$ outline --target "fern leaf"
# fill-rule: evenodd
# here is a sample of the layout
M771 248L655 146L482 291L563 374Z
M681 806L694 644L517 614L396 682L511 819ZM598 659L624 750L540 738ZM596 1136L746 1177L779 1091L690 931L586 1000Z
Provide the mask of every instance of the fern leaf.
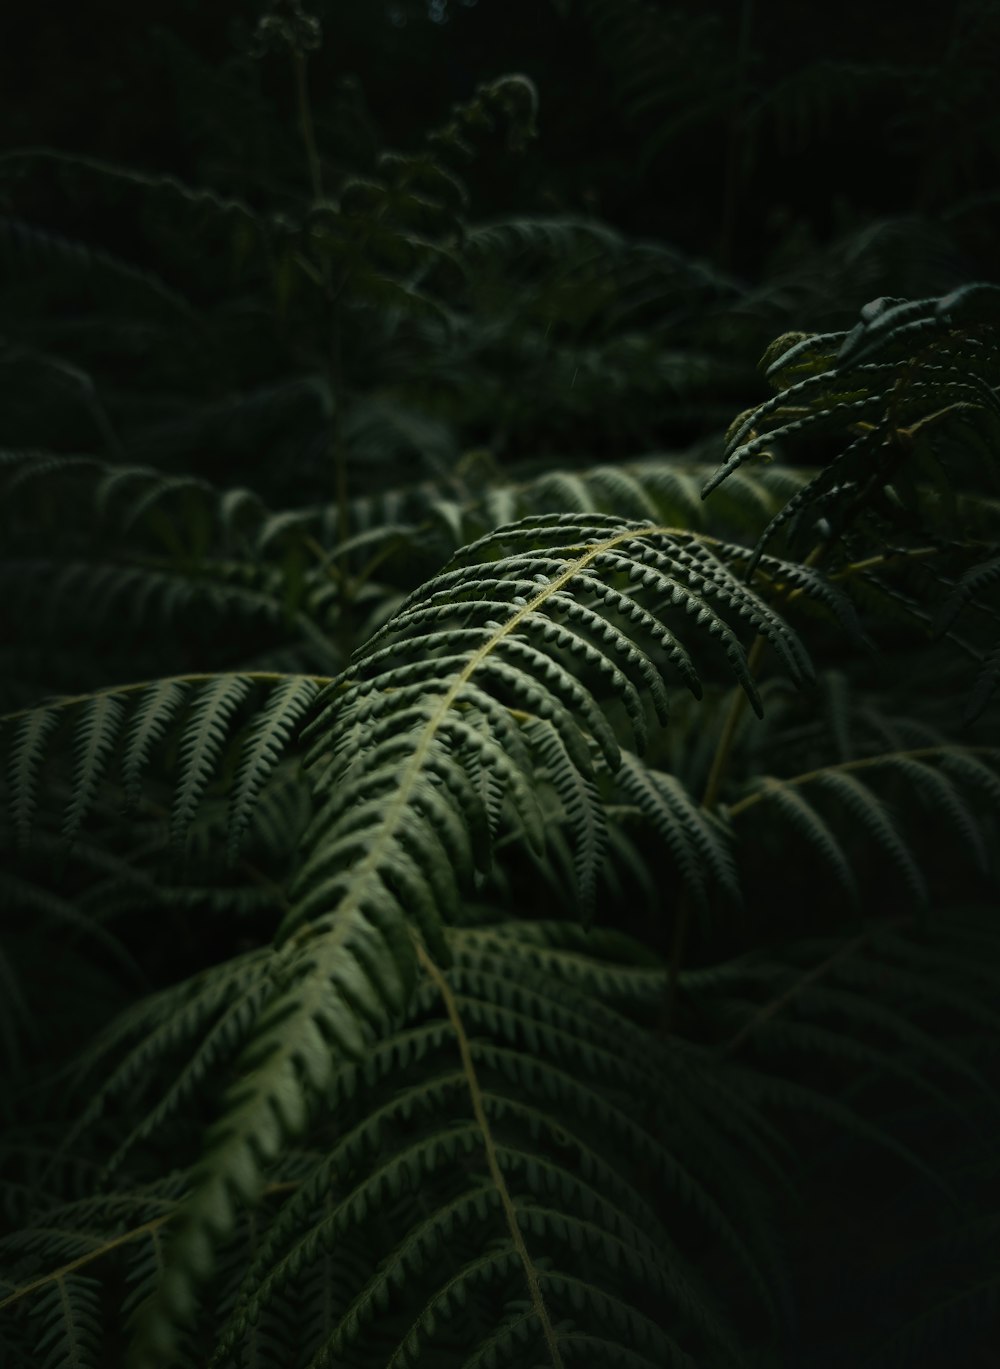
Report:
M555 728L538 718L530 724L526 732L559 798L574 838L572 848L578 905L585 926L592 922L596 904L598 876L605 860L608 842L608 828L599 794L593 780L576 769Z
M918 907L926 907L928 892L924 879L908 845L900 834L885 804L853 774L832 768L817 773L815 783L834 792L885 852L900 873Z
M44 706L27 712L17 724L10 754L11 815L19 843L27 844L37 803L36 795L39 775L46 744L60 719L57 708Z
M592 518L531 518L472 543L444 572L412 595L321 696L305 738L313 744L306 761L325 800L304 840L307 854L292 891L293 905L278 935L282 946L273 972L281 990L267 1006L235 1066L238 1080L228 1092L182 1211L162 1292L144 1314L136 1362L157 1363L211 1265L214 1240L234 1227L236 1195L251 1199L262 1188L262 1168L301 1127L341 1062L356 1056L409 1002L417 964L410 928L415 923L429 944L442 941L441 924L456 916L474 866L474 828L490 829L472 782L452 769L477 748L483 762L503 736L498 709L548 721L580 776L589 777L594 745L613 769L621 763L619 745L601 702L555 655L566 641L547 617L557 594L588 593L593 582L629 582L636 603L651 604L640 617L635 644L652 662L666 628L648 642L647 623L659 624L660 599L679 607L694 636L720 639L737 677L753 692L740 640L721 613L726 609L782 642L796 661L795 636L721 562L662 529ZM225 722L243 695L227 676L207 687L192 711L182 743L181 793L174 810L188 816L221 745ZM713 869L726 873L716 836L691 814L667 781L662 803L678 815L688 849L715 861ZM587 651L583 656L620 694L631 687L623 671L609 672ZM526 743L528 787L537 763ZM532 586L529 593L510 593L510 582ZM363 719L365 745L354 746Z
M125 716L125 706L111 692L95 695L85 706L77 730L76 753L73 796L64 820L63 835L69 840L73 839L89 809L108 765Z
M964 709L964 720L970 723L979 717L1000 685L1000 641L983 655L980 671Z
M853 905L858 906L859 893L849 861L835 834L823 817L796 787L772 776L766 776L761 779L761 793L778 808L789 822L815 850L832 871Z
M698 907L707 908L713 883L735 899L740 897L732 858L698 806L675 777L644 767L631 755L623 753L622 764L615 778L622 792L650 821L675 860L684 888L691 892Z
M939 608L934 620L933 630L939 634L947 630L952 624L967 603L975 597L980 590L1000 579L1000 556L970 568L960 577L951 593Z
M468 1353L479 1356L510 1335L519 1346L521 1322L504 1309L517 1288L519 1258L505 1229L500 1188L482 1160L485 1138L526 1242L543 1242L550 1257L535 1268L560 1347L568 1330L598 1340L611 1321L618 1339L688 1363L685 1341L705 1343L724 1357L736 1351L722 1314L673 1243L632 1174L646 1155L702 1222L733 1239L736 1258L751 1258L719 1208L679 1159L632 1119L628 1101L658 1087L661 1056L643 1030L587 995L567 990L558 971L529 966L517 936L486 933L458 933L463 958L448 977L475 1075L456 1065L451 1024L429 1014L440 994L436 982L424 981L410 1009L414 1022L383 1037L358 1064L338 1067L331 1086L331 1105L360 1113L280 1212L248 1270L217 1349L218 1365L235 1352L257 1317L285 1297L329 1251L353 1247L364 1229L418 1191L423 1196L402 1222L391 1249L367 1252L335 1277L335 1319L314 1350L312 1364L327 1364L358 1356L377 1333L380 1362L407 1364L429 1357L480 1287L489 1297L489 1318L466 1333ZM620 1089L620 1057L607 1043L623 1037L633 1045L626 1068L631 1091ZM524 1330L525 1343L544 1355L538 1320ZM473 1076L482 1117L468 1118L467 1097ZM394 1293L404 1286L419 1314L399 1307Z
M274 689L267 704L257 715L246 739L231 801L228 844L230 862L234 859L247 827L258 796L281 756L293 731L301 721L318 692L318 687L312 679L302 678L284 681Z
M142 976L135 961L118 937L114 935L96 918L80 908L76 903L15 874L3 872L0 876L0 889L4 896L4 905L23 914L30 913L51 921L99 944L120 965L124 968L133 980L141 980Z
M893 768L913 782L914 788L924 797L931 812L940 815L949 822L961 840L967 845L980 869L986 872L989 868L989 861L980 824L954 783L939 769L913 757L899 756Z
M75 1273L56 1279L37 1295L36 1318L44 1327L38 1339L35 1352L43 1369L96 1369L101 1362L101 1307L102 1287L98 1280Z
M236 675L224 675L204 685L195 698L180 741L180 767L171 817L171 840L178 845L182 844L226 740L228 726L234 713L250 692L251 684L246 678Z
M406 1003L415 973L415 956L406 932L396 919L384 916L370 888L358 890L350 907L342 906L316 923L311 934L290 945L277 968L278 979L295 985L294 991L272 1000L236 1064L237 1081L225 1095L222 1115L208 1135L206 1149L172 1239L168 1269L158 1290L140 1312L131 1357L136 1366L169 1363L178 1330L194 1313L196 1287L212 1270L214 1240L233 1226L236 1199L257 1199L263 1184L263 1166L274 1160L289 1137L300 1132L306 1121L309 1096L323 1092L339 1059L360 1057L377 1027L384 1031L387 1018Z
M133 710L129 723L122 763L122 770L126 801L131 808L137 806L141 795L141 777L148 763L151 750L162 737L187 696L187 686L179 680L165 679L152 684L143 694Z

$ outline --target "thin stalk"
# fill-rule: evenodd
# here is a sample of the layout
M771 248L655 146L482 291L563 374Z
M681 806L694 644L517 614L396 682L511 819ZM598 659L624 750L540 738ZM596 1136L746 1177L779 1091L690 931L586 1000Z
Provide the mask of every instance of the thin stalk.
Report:
M297 110L300 130L306 154L313 199L317 202L323 199L323 189L321 163L316 143L314 126L309 101L306 62L304 53L295 49L292 54L295 80Z

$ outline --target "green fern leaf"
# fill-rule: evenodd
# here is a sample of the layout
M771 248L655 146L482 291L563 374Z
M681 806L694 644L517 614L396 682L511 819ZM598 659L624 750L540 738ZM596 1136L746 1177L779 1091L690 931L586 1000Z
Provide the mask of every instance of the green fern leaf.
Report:
M108 767L125 715L125 706L111 692L95 695L85 706L77 730L73 797L67 810L63 825L63 834L69 841L74 838L92 803L98 787Z
M771 776L763 776L759 782L759 792L781 812L791 827L797 830L832 871L853 905L858 907L859 893L850 864L841 844L825 819L799 790L792 784Z
M608 844L608 828L599 794L593 780L576 769L554 726L538 718L525 729L530 743L544 767L546 775L558 795L573 836L572 851L577 899L582 921L587 925L592 921L596 905L598 876L604 863Z
M157 1363L170 1343L171 1328L194 1307L195 1288L211 1267L214 1241L234 1226L236 1197L251 1198L262 1188L262 1168L302 1126L342 1060L355 1058L409 1002L417 964L410 926L417 926L428 945L442 945L441 923L455 917L474 868L476 824L489 836L489 819L462 758L479 750L478 764L489 763L510 725L497 722L501 711L548 721L580 776L590 777L594 746L611 769L620 765L620 744L590 684L574 678L558 655L570 645L550 616L562 595L584 594L593 613L611 616L616 602L591 595L594 583L612 583L641 607L635 645L651 663L668 630L660 618L664 599L691 625L692 636L720 640L735 674L755 697L740 640L711 600L782 643L790 663L802 660L794 634L715 557L661 529L591 518L535 517L479 540L408 600L319 698L317 712L305 735L313 744L306 760L324 802L304 840L307 854L292 890L293 905L280 931L274 978L279 986L235 1065L238 1080L227 1093L175 1233L166 1282L143 1316L135 1363ZM182 739L181 795L174 809L188 816L222 743L225 722L243 695L227 676L205 688ZM666 780L662 801L685 836L685 850L709 857L721 877L728 873L717 839L682 803ZM624 671L585 646L582 659L622 697L634 689ZM537 764L525 737L523 779L530 788Z
M939 608L934 621L934 632L940 634L947 630L953 623L967 603L975 597L980 590L1000 579L1000 556L969 569L960 577L951 593Z
M964 718L966 722L973 722L979 717L1000 685L1000 643L998 643L984 655L980 671L964 709Z
M913 757L899 756L892 767L913 784L915 790L923 796L930 811L948 821L959 837L967 846L980 869L986 872L990 867L981 825L955 784L940 769Z
M886 805L863 783L854 774L832 768L817 773L815 783L836 794L883 850L898 870L918 907L926 907L928 896L926 884L911 850L901 835Z
M144 691L130 718L122 764L122 770L126 801L130 807L137 807L141 796L141 777L148 763L150 753L155 745L163 736L187 696L187 685L183 682L172 678L156 682Z
M179 774L171 816L171 840L178 845L182 845L226 740L228 726L234 713L250 692L250 681L238 675L223 675L202 686L193 703L180 740L180 761Z
M35 1352L43 1369L96 1369L101 1362L101 1283L93 1278L73 1273L56 1279L37 1295L35 1316L43 1328L38 1339Z
M55 707L42 707L31 710L22 716L17 724L10 754L11 814L19 844L27 844L37 803L36 795L39 773L46 745L59 720L59 712Z
M246 739L231 801L228 843L229 860L234 860L261 790L275 767L292 734L318 693L318 687L312 679L303 678L284 681L274 689L267 704L257 715Z
M707 908L713 884L738 902L739 890L732 857L696 803L676 777L646 768L633 756L623 752L622 764L615 777L616 783L625 797L635 805L651 823L676 862L683 888L689 891L700 908Z

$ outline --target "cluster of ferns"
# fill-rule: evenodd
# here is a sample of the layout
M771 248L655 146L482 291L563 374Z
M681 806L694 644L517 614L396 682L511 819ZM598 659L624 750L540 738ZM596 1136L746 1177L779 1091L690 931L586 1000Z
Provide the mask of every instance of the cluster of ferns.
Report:
M88 159L35 150L3 157L3 178L101 197L148 232L164 273L12 217L0 222L12 337L0 367L8 446L0 453L3 807L2 811L0 1356L8 1366L137 1368L778 1369L782 1366L984 1364L1000 1289L998 810L1000 797L1000 287L949 278L931 226L887 221L756 290L668 248L574 216L470 222L459 164L484 126L503 125L514 150L534 132L535 88L511 76L484 85L414 152L374 152L367 166L326 182L305 111L311 190L294 213ZM289 4L262 24L260 42L290 52L300 81L316 26Z

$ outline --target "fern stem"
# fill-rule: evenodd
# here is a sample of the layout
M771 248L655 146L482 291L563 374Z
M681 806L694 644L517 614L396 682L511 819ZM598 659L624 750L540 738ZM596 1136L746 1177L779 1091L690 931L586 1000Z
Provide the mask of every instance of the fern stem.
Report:
M726 771L737 732L747 704L746 691L736 690L725 720L715 751L700 805L706 809L716 802ZM753 677L759 664L766 639L759 634L750 649L747 659L748 671Z
M0 1301L0 1310L13 1304L41 1288L60 1280L77 1269L85 1266L102 1257L115 1249L159 1228L171 1219L174 1214L173 1207L170 1212L163 1214L104 1243L95 1249L38 1278L27 1284L21 1286Z
M857 562L850 563L839 570L830 573L829 577L830 581L842 581L870 569L897 561L924 559L954 550L954 546L929 546L931 547L903 548L872 556ZM990 547L990 543L976 541L972 543L962 543L963 548L972 545Z
M306 59L301 51L295 50L292 54L295 77L296 97L299 124L305 148L313 197L316 202L323 199L323 191L321 163L318 152L308 94Z
M517 1215L498 1161L469 1044L453 993L443 973L431 958L421 943L414 938L418 960L438 989L457 1039L465 1077L468 1085L474 1116L482 1134L490 1175L500 1197L513 1244L521 1261L529 1289L532 1305L541 1327L554 1369L564 1369L564 1364L543 1297L537 1270L531 1258L518 1222Z

